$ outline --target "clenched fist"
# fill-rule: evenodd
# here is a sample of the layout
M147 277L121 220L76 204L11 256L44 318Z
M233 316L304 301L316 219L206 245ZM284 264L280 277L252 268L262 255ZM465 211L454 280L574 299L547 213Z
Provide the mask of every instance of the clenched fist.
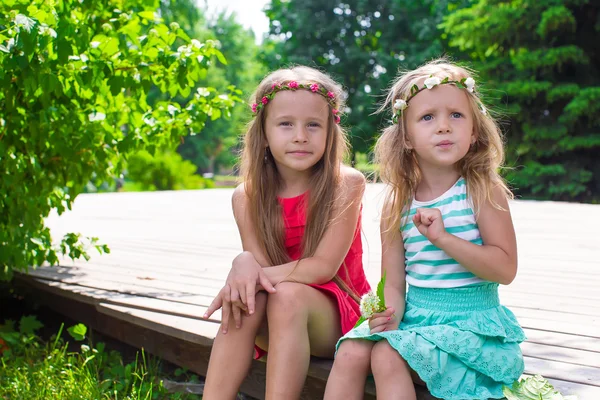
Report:
M435 244L446 232L440 210L436 208L418 208L416 213L413 217L413 222L420 233L428 239L431 243Z

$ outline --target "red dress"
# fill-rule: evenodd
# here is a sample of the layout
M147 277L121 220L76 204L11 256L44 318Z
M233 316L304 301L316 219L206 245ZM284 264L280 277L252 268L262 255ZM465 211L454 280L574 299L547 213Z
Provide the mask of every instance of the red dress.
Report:
M301 245L306 223L307 192L301 195L290 198L278 198L283 209L283 214L285 230L285 246L289 256L293 260L298 260L301 255ZM355 236L350 248L344 260L345 264L340 267L337 274L344 282L360 296L369 291L370 287L363 269L362 258L361 223L361 216L360 214L355 232ZM354 299L332 281L320 285L314 284L309 285L323 292L336 300L339 310L342 336L353 328L360 316L359 306ZM261 358L267 352L255 346L256 351L255 358Z

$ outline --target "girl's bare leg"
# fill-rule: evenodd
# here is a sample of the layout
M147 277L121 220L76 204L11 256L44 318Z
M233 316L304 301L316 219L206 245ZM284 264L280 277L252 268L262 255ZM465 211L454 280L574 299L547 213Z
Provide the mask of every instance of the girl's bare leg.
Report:
M413 382L411 376L411 370L406 362L395 349L393 349L385 339L374 345L371 357L371 368L375 380L377 395L377 399L412 400L416 400L416 395Z
M373 347L375 343L370 341L357 339L349 339L342 342L335 357L334 363L328 379L324 397L325 400L358 400L363 399L366 379L371 369L371 355Z
M295 399L299 398L308 370L311 354L320 357L332 358L335 351L335 345L341 334L339 310L336 301L317 289L303 284L288 282L284 282L277 285L277 293L268 294L267 315L269 335L269 352L267 360L267 378L266 400Z
M203 398L207 400L228 400L235 399L240 386L247 374L253 357L255 339L264 320L266 314L267 294L259 291L256 295L255 313L250 316L243 316L241 327L236 329L232 314L230 318L230 328L225 335L220 328L213 344L205 384Z

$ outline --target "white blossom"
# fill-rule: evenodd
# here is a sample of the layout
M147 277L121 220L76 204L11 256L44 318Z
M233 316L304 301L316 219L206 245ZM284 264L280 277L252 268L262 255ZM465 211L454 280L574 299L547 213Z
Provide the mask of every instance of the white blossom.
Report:
M99 112L93 112L88 115L89 121L93 122L96 121L101 121L105 119L106 117L107 116L103 113Z
M475 81L472 77L468 77L465 81L464 83L467 88L468 91L472 93L474 91Z
M15 46L15 42L14 38L11 38L7 41L6 46L2 45L0 45L0 51L6 52L7 53L11 52L12 48Z
M35 24L34 20L22 14L18 14L14 19L14 23L18 26L23 27L27 32L31 32L31 30Z
M44 25L39 26L38 30L39 34L44 36L48 35L52 37L52 38L56 38L57 36L57 34L55 30L51 28L44 24Z
M196 39L192 39L191 42L191 46L194 48L198 49L202 48L202 44Z
M393 106L394 109L402 111L408 107L406 106L408 106L406 101L402 99L396 99L396 100Z
M371 318L374 314L385 310L379 310L379 304L380 300L378 296L373 291L369 291L369 292L362 296L360 303L360 311L362 316L366 319Z
M172 115L173 115L177 112L179 112L179 109L176 107L170 104L169 104L167 108L169 113Z
M441 79L438 77L429 77L431 78L427 78L424 82L424 85L428 88L426 89L431 89L437 85L438 85L441 83Z

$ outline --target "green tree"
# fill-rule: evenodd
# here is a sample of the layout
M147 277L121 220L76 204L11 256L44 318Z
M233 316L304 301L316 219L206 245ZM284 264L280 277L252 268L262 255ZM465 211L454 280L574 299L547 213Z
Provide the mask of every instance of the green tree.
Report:
M220 50L227 59L227 65L223 68L210 68L206 79L210 79L211 86L225 90L232 84L239 90L238 94L245 100L249 98L255 87L266 72L266 68L258 59L261 48L256 44L253 32L245 28L236 21L236 15L222 13L207 24L206 38L210 38L218 41ZM232 110L231 118L224 120L220 119L208 122L201 135L187 137L178 150L183 157L195 163L201 172L217 172L220 167L229 167L235 162L238 139L251 115L247 107L237 107Z
M596 2L587 0L508 1L480 0L470 6L448 16L443 25L451 44L469 53L490 89L488 98L500 106L508 104L503 110L511 120L507 134L508 162L516 168L508 172L508 177L518 193L524 197L561 200L600 202L600 165L596 160L600 149L600 49L594 39L600 34L600 8Z
M75 198L89 181L101 182L111 179L122 170L123 156L144 148L150 151L178 143L185 134L201 131L208 119L228 114L237 98L229 93L221 93L210 87L199 88L185 105L169 101L159 101L152 105L147 102L148 91L154 86L170 95L190 96L195 83L204 76L215 57L225 60L213 41L200 42L189 38L179 26L160 23L159 0L102 0L81 2L76 0L4 0L0 6L0 173L0 279L10 279L13 269L22 270L45 263L56 263L60 251L72 257L88 257L79 234L67 234L58 245L52 242L51 234L43 220L53 208L60 214L70 208ZM175 43L180 43L175 52L170 49Z
M270 35L275 38L273 43L266 44L275 47L272 57L265 59L271 69L295 63L319 67L330 73L347 87L348 93L346 116L342 120L351 127L351 142L354 151L369 152L381 125L381 116L370 115L375 111L383 93L400 68L405 69L414 68L427 60L444 54L445 45L438 26L444 14L465 2L456 2L429 0L420 1L398 0L349 0L341 3L334 0L273 0L267 11L270 22Z

